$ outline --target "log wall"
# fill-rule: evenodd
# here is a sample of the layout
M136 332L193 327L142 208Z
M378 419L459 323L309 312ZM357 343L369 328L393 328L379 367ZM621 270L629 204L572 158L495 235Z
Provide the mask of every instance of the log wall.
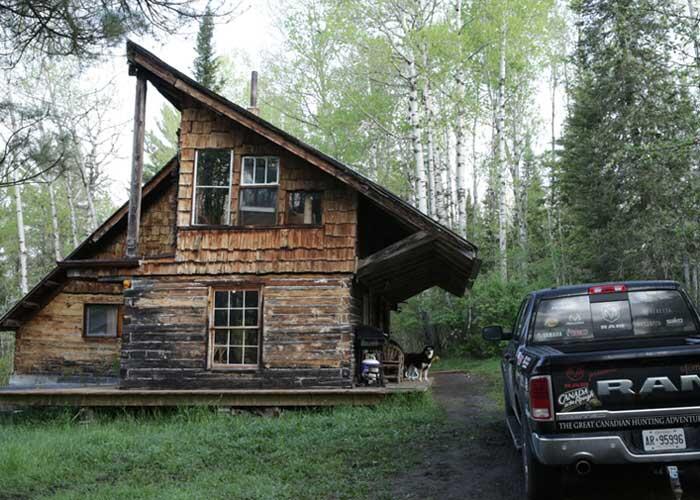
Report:
M19 328L16 338L14 367L17 374L41 374L63 376L90 375L97 376L117 376L119 369L119 357L121 338L83 338L83 311L85 303L106 303L123 304L122 285L98 283L93 281L70 280L56 296L34 316Z
M157 279L135 278L130 289L125 291L126 300L121 368L122 386L128 388L242 388L351 386L352 377L352 318L351 275L279 275L254 278L240 275L220 277L184 276ZM242 371L211 370L207 368L208 329L210 286L253 287L262 290L262 359L258 369Z

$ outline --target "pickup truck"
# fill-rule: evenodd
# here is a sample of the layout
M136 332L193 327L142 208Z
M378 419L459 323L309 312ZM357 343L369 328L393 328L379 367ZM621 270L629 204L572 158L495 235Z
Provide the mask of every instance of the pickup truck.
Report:
M631 281L627 282L566 286L532 292L522 301L511 331L495 326L484 328L482 334L486 340L507 341L501 364L504 386L506 422L516 448L522 452L527 499L558 498L562 471L567 469L586 476L595 464L649 464L667 470L676 499L682 495L676 463L700 460L700 319L690 299L678 283L667 281Z

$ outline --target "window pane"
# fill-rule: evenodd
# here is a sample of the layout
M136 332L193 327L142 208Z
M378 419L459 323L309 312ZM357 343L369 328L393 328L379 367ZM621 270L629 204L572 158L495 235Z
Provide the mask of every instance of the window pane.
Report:
M228 326L228 312L227 308L222 310L215 310L214 315L214 326L218 327L223 326Z
M322 209L321 198L321 193L317 192L307 192L299 191L289 193L287 219L287 224L321 224Z
M259 349L255 348L246 347L245 352L245 356L244 363L247 364L257 364L258 362L257 356L258 350Z
M215 344L220 345L226 345L228 342L228 335L227 331L216 331L215 334Z
M215 307L218 308L224 308L228 307L228 297L229 293L225 291L218 291L216 292L215 293Z
M246 291L245 294L245 306L248 308L254 307L258 307L258 292L256 291Z
M278 177L279 167L278 169L279 162L279 158L269 158L267 165L267 183L276 184L278 183Z
M117 337L118 310L118 306L114 305L102 305L93 304L85 306L86 324L85 336L94 336Z
M243 348L241 347L233 347L229 348L229 364L241 364L242 362L242 352Z
M227 351L227 347L218 347L218 346L214 348L213 357L213 362L219 364L228 364Z
M243 307L243 296L244 292L238 291L233 291L235 292L231 292L231 307L237 308L239 307Z
M230 326L243 326L243 310L239 309L232 309L230 312Z
M242 330L230 330L230 345L236 345L240 346L243 345L243 341L244 331Z
M248 188L240 190L240 225L274 225L276 221L277 188Z
M196 186L218 186L229 187L229 181L231 154L231 150L223 150L206 149L197 151L197 161Z
M255 184L265 184L265 169L266 163L265 158L256 158L255 161L256 166L255 167Z
M245 312L245 326L257 326L258 314L258 310L257 308L255 309L246 309Z
M194 224L217 225L228 224L229 204L229 190L226 188L207 188L197 187L195 197L195 205L194 209L195 213Z
M258 344L258 330L254 329L246 329L245 332L245 345L248 346L257 346Z
M244 158L243 173L243 179L242 184L250 184L254 183L255 160L252 158Z

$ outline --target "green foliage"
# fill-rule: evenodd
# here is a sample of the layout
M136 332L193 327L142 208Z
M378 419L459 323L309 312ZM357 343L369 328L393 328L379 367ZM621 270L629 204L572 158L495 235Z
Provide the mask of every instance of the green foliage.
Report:
M219 60L215 55L213 43L214 27L214 22L210 6L208 5L205 11L204 15L200 21L195 50L196 50L196 55L193 66L194 78L201 84L217 93L222 87L224 83L219 72Z
M677 42L675 7L672 1L627 0L623 1L580 1L575 5L584 16L577 56L579 74L572 94L573 106L567 120L556 172L556 186L561 194L566 234L567 259L575 279L609 280L614 279L682 277L682 259L697 254L697 225L685 223L699 218L697 167L699 160L696 133L700 124L697 107L689 90L687 68L672 64L669 57Z
M157 131L146 131L144 148L148 159L144 166L144 182L148 181L152 177L171 159L176 155L178 147L177 141L178 141L177 133L180 126L180 112L168 104L164 104L161 108L161 116L157 124Z
M172 413L145 411L138 413L97 413L95 420L88 423L76 422L69 413L0 416L3 431L0 435L0 492L9 497L96 498L191 498L195 497L276 499L321 498L388 498L386 478L423 459L420 455L405 453L405 443L419 440L442 429L445 424L443 413L427 394L394 397L375 408L338 408L320 411L288 411L279 418L265 418L246 415L230 416L207 409L182 409Z

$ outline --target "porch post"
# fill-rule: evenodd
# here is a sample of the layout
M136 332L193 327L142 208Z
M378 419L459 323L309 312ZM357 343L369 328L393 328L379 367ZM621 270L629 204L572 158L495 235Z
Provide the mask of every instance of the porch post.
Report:
M140 219L141 209L143 166L145 123L146 93L146 79L141 70L131 66L130 73L136 72L137 79L136 86L132 155L132 164L128 218L128 223L126 245L126 258L137 258Z

